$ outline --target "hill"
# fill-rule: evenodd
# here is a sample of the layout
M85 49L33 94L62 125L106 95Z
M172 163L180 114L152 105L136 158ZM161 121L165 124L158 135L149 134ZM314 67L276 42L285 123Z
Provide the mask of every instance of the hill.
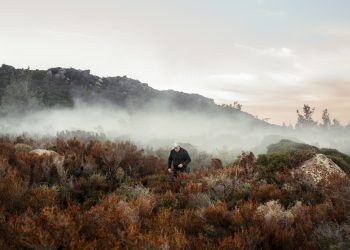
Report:
M215 104L214 100L194 93L187 93L171 90L158 90L151 87L147 84L126 76L106 77L101 77L91 74L89 70L80 70L72 68L64 68L58 67L45 70L17 69L9 65L3 64L0 68L0 100L3 100L9 92L5 90L12 84L17 84L15 82L27 79L31 94L43 107L73 107L75 100L90 104L100 104L107 103L119 106L125 108L130 112L142 109L155 109L164 111L177 110L183 110L197 112L204 112L207 114L229 116L236 118L246 119L253 123L268 127L273 126L266 122L258 119L251 115L235 108L225 107Z

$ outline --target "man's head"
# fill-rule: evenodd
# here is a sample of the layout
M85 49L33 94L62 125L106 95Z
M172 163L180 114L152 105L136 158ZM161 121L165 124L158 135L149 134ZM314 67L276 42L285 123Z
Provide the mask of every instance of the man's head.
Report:
M179 152L180 148L180 145L178 143L174 143L173 146L175 151L178 152Z

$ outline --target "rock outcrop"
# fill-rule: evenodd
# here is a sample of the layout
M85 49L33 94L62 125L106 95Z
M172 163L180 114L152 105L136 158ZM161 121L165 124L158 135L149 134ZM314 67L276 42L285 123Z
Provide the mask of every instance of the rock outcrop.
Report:
M11 66L3 64L0 68L0 100L4 93L3 90L10 84L12 79L31 78L33 91L41 94L42 102L49 106L72 106L75 98L89 103L105 101L122 106L132 106L136 109L153 103L170 104L169 107L176 107L194 109L201 109L214 108L217 106L212 99L196 94L192 94L170 90L158 90L154 89L147 84L134 79L128 78L127 76L105 77L101 77L91 74L90 70L82 70L71 68L66 68L56 67L43 70L17 69Z
M29 79L31 91L43 107L73 107L76 100L90 104L103 104L108 103L122 108L126 108L129 112L136 111L147 108L153 110L168 112L172 110L176 111L180 110L184 110L192 112L204 112L208 115L216 115L220 114L225 115L239 119L245 119L257 124L268 127L276 127L263 121L262 121L247 113L234 108L228 109L216 104L213 99L202 96L202 95L171 90L158 90L151 87L146 83L143 83L138 80L129 78L127 76L105 77L101 77L91 74L90 70L82 70L71 68L65 68L57 67L46 70L17 69L11 66L3 64L0 68L0 100L4 97L6 88L12 83L14 79Z
M307 181L314 185L316 185L322 181L328 182L330 176L334 175L334 174L338 175L342 177L346 176L346 173L336 164L333 161L323 154L316 154L314 157L306 161L300 166L297 168L292 170L294 174L300 174Z
M52 166L56 167L56 169L61 181L65 181L67 176L67 172L64 168L64 163L65 157L52 150L40 149L34 149L36 150L31 150L30 153L45 157L44 158L44 160L42 163L42 170L44 175L49 175L51 170Z

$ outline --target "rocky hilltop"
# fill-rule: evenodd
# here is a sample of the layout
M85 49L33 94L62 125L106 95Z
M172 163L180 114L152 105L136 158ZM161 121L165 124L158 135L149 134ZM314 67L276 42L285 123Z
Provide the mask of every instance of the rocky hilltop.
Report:
M3 64L0 68L0 93L1 105L5 100L11 104L19 99L34 98L44 107L73 107L76 100L86 103L93 104L102 104L107 103L128 109L128 111L135 111L146 108L150 111L154 109L167 112L170 110L185 110L197 112L204 112L208 115L221 115L234 118L235 120L244 119L254 124L261 125L267 127L275 127L275 126L256 118L252 115L233 107L223 106L215 104L214 100L194 93L187 93L171 90L158 90L151 87L147 84L134 79L128 78L127 76L101 77L91 74L90 70L82 70L71 68L65 68L57 67L44 70L18 69L12 66ZM28 81L24 84L12 87L12 92L16 92L20 89L26 89L31 91L28 93L19 93L13 94L15 98L8 98L10 86L16 84L24 80Z
M107 77L101 77L91 74L89 70L80 70L72 68L63 68L59 67L41 70L17 69L11 66L3 64L0 69L0 96L4 95L6 87L10 84L12 79L18 79L30 77L33 88L38 95L41 94L44 103L48 106L53 106L57 105L64 106L72 106L74 98L79 98L84 101L91 102L104 100L121 106L132 105L137 107L149 104L153 101L163 102L174 104L178 107L203 110L213 108L217 106L212 99L196 94L192 94L170 90L161 91L150 87L147 83L143 83L137 80L129 78L125 76Z

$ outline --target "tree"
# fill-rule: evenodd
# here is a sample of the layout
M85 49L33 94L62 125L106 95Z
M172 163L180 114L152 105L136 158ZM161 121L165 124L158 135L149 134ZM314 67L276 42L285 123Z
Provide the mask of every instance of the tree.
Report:
M231 104L221 104L222 107L233 109L236 109L241 111L242 107L242 103L241 105L238 101L234 101L233 105Z
M242 108L242 103L241 105L238 101L234 101L234 103L233 107L239 110L243 109Z
M312 108L308 105L304 104L303 109L303 113L302 113L298 110L296 111L298 116L298 120L296 124L296 128L308 128L313 127L317 125L317 122L312 119L312 116L315 110L315 108Z
M332 129L333 128L341 128L341 125L339 120L335 119L333 119Z
M330 115L327 109L323 110L322 118L323 124L322 122L321 127L326 128L324 129L329 129L331 125Z

